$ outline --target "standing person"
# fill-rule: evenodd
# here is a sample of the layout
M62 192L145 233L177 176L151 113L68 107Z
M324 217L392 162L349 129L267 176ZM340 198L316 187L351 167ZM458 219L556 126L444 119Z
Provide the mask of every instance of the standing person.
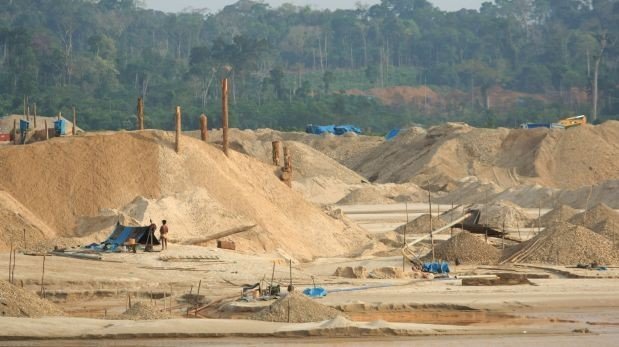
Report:
M166 220L162 220L162 225L160 228L160 238L162 246L162 250L167 249L167 241L168 235L167 237L168 231L167 221Z

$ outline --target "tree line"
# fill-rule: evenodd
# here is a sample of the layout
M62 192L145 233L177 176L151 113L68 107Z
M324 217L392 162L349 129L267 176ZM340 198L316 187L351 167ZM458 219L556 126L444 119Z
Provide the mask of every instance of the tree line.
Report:
M619 0L499 0L484 3L479 10L442 11L425 0L384 0L374 6L358 5L356 9L328 11L287 4L274 9L262 2L241 0L217 12L197 8L180 13L168 13L147 9L136 0L5 0L0 2L0 111L5 114L22 112L24 95L37 104L40 113L51 115L77 106L82 126L88 129L134 129L136 98L144 96L147 127L172 128L174 106L183 105L186 126L196 128L199 114L206 113L217 127L219 117L220 79L230 78L231 125L247 128L267 127L299 130L309 123L354 123L376 133L411 124L433 124L445 121L463 121L482 126L513 126L521 121L547 121L581 112L601 120L619 115L619 43ZM385 103L372 95L348 91L396 86L427 86L446 98L440 107L402 103ZM494 105L488 95L497 88L523 94L510 105ZM574 102L574 94L586 95L586 102Z

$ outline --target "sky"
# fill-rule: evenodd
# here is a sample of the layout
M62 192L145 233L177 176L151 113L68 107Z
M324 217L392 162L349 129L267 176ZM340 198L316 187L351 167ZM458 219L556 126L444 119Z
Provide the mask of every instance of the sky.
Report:
M239 0L144 0L147 7L168 12L177 12L190 7L198 9L206 8L212 11L217 11L228 5L233 4ZM263 0L274 8L284 3L292 3L296 5L309 5L313 7L321 9L326 8L332 9L343 8L354 8L357 2L364 4L372 5L380 2L380 0ZM428 0L445 11L454 11L462 8L479 9L481 3L489 0Z

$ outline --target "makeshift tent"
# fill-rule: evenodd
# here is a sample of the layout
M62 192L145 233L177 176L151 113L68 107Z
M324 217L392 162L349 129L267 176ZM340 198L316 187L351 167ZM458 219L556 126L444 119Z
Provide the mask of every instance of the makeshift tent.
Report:
M310 124L306 126L306 132L312 134L318 134L329 133L338 135L342 135L349 132L353 132L359 134L363 133L361 129L353 125L329 125L323 126Z
M149 238L149 226L124 226L118 223L109 238L101 244L101 248L111 251L122 245L127 243L129 239L134 238L137 244L147 245L145 244L150 243L154 245L160 245L159 241L155 235L152 235L152 242Z
M361 129L353 125L339 125L334 127L334 131L336 135L342 135L349 132L353 132L357 134L361 134Z

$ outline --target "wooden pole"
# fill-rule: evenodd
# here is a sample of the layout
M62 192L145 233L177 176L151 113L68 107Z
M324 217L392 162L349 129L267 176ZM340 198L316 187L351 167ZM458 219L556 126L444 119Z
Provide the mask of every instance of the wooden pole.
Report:
M49 140L49 131L47 119L45 121L45 140Z
M407 201L405 201L405 205L406 221L405 227L403 233L403 248L407 247L406 246L406 234L408 226L409 221L409 217L408 210ZM405 271L405 257L403 254L402 261L402 270Z
M223 150L225 155L228 156L228 140L229 142L228 133L229 122L228 115L228 80L223 78L222 83L222 117L223 139Z
M201 140L205 142L209 141L208 140L208 119L206 115L204 114L203 113L200 117L200 128Z
M292 178L293 172L291 154L288 147L284 147L283 149L284 155L284 166L282 170L282 178L281 178L284 183L290 187L292 187Z
M142 97L138 97L137 108L137 123L136 128L139 130L144 130L144 102Z
M538 234L541 233L541 199L539 203L538 216Z
M13 244L11 241L9 256L8 274L8 280L10 284L11 282L11 274L12 260L13 248Z
M26 97L24 94L23 101L23 115L26 116L27 112L26 114L27 109L26 111L27 105Z
M13 136L14 144L17 145L18 143L17 135L18 135L17 125L17 121L18 120L14 119L13 126Z
M76 109L74 105L73 107L73 118L72 135L74 136L76 135L77 117Z
M15 274L16 258L16 254L17 248L16 246L13 250L13 261L11 273L11 283L14 284L15 284Z
M57 120L61 120L62 116L62 112L59 112L57 118Z
M28 249L27 248L26 230L24 227L23 232L23 236L24 246L24 250Z
M37 129L37 108L36 103L34 103L33 108L34 125L34 128Z
M273 141L272 144L272 155L273 165L280 167L281 147L281 141Z
M432 209L431 194L429 188L429 181L428 184L428 198L429 204L430 224L430 235L432 251L432 261L435 262L435 253L434 240L432 232L433 227L432 218Z
M41 295L44 299L45 298L44 285L45 264L46 259L46 255L43 255L42 271L41 282Z
M30 121L30 106L28 103L26 111L26 120L29 121Z
M275 262L273 262L272 277L270 282L269 291L269 296L273 295L272 294L272 288L274 280L275 264Z
M178 154L180 151L180 147L181 127L181 107L177 105L175 114L176 134L176 140L175 149Z

